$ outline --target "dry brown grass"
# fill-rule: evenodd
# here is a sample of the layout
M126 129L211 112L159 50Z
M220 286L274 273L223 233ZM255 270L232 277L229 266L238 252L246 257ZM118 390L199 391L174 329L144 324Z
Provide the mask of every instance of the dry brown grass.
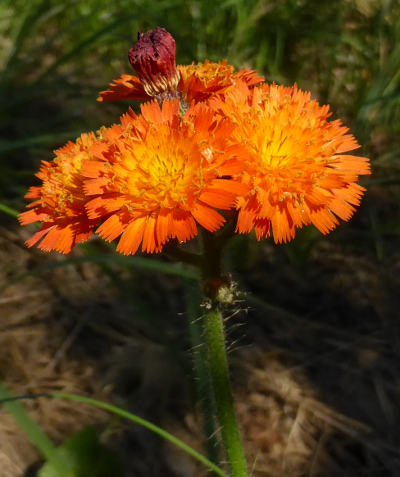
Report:
M289 313L263 305L260 299L251 301L247 313L231 318L230 325L239 320L244 325L236 329L232 325L231 340L237 340L230 353L238 412L251 472L254 477L304 476L317 477L398 476L400 471L399 437L398 433L400 384L399 322L397 318L399 259L395 254L390 262L377 266L375 259L336 242L328 240L319 243L313 250L305 268L288 267L284 255L267 242L259 245L255 262L244 276L243 285L258 296L273 297L274 303L288 309ZM23 245L23 231L3 228L0 233L0 287L8 285L0 298L2 321L0 329L0 373L7 386L17 394L35 393L54 390L86 394L102 399L109 399L160 424L195 448L201 450L202 434L199 414L193 410L189 396L190 369L182 367L182 360L188 362L185 316L168 321L156 333L170 334L177 350L167 346L168 341L156 340L148 330L154 326L144 312L123 299L109 280L90 264L66 267L30 276L11 285L11 277L59 257L26 250ZM116 421L105 433L126 463L127 475L197 477L207 474L187 456L140 429ZM102 429L108 418L102 412L79 404L41 398L25 402L30 413L58 444L86 424L96 424ZM10 417L2 410L0 421L0 477L19 477L40 458ZM167 317L183 310L179 281L146 277L142 280L156 283L156 287L144 286L153 313L158 313L156 300L165 300L160 306L169 308Z

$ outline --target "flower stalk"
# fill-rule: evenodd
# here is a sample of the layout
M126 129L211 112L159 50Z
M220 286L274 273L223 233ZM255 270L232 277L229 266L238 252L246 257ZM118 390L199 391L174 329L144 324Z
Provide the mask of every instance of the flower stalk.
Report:
M214 401L210 377L207 364L207 355L202 330L202 323L200 317L200 291L197 285L188 282L186 288L186 300L190 339L191 343L196 399L202 414L204 436L205 436L204 446L208 459L215 464L219 466L219 444L216 433L217 428Z
M204 231L203 236L203 266L204 292L208 300L207 304L208 310L203 316L204 337L206 344L208 355L207 361L215 403L215 408L221 431L221 435L232 477L248 477L247 463L244 452L234 405L234 401L230 382L226 348L225 334L223 316L221 310L221 305L218 299L220 289L227 284L221 273L221 258L223 247L227 239L218 241L215 236Z
M248 477L247 465L244 453L234 406L234 402L229 377L229 371L226 353L224 325L222 314L218 306L215 306L207 312L203 318L204 322L205 338L208 350L208 363L215 400L215 404L218 420L221 427L221 434L226 453L228 459L232 477Z

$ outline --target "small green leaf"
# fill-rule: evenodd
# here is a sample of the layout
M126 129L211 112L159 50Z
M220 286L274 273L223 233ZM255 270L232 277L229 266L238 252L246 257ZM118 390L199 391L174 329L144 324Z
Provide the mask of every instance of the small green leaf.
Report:
M96 431L92 428L87 428L80 431L64 442L56 451L57 456L66 464L61 473L54 464L52 458L40 469L37 475L39 477L118 477L122 476L122 467L119 460L116 455L99 441Z

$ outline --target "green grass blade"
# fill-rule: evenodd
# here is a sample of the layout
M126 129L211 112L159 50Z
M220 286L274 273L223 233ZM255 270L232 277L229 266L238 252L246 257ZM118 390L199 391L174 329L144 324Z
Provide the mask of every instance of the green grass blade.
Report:
M0 406L1 404L1 399L11 399L2 404L5 410L10 413L19 426L24 432L28 439L37 449L46 460L52 459L55 464L62 471L63 467L63 463L56 453L56 449L52 442L37 423L31 418L22 404L16 400L12 400L12 395L3 384L0 380Z
M88 262L97 263L113 263L125 266L133 266L144 270L158 272L171 275L180 276L178 277L194 280L199 280L201 275L191 270L189 270L178 265L172 264L155 259L142 257L130 257L114 254L99 255L91 255L83 257L77 257L41 266L36 269L40 271L50 270L64 266L71 265L76 265Z
M22 273L10 278L5 286L0 289L0 293L10 286L27 278L32 275L40 274L40 273L71 265L78 265L89 262L99 264L117 264L123 266L133 266L143 270L158 272L169 275L172 275L191 280L200 280L200 273L181 266L178 264L173 264L154 259L142 257L128 257L116 254L99 254L97 255L90 255L82 257L76 257L49 263L33 268L27 272Z
M13 217L18 217L19 213L18 211L5 205L0 203L0 211L5 213Z
M24 42L37 21L48 8L49 0L40 0L28 2L22 12L19 12L19 19L16 15L14 31L11 35L13 41L6 60L4 69L5 73L11 66L17 57Z
M111 31L134 18L136 14L132 14L131 15L127 15L118 18L104 27L99 29L93 33L87 38L83 40L75 46L68 52L62 56L58 59L49 67L35 80L34 85L37 85L52 73L56 71L60 66L64 64L78 56L83 51L92 45L98 40L105 35L111 32Z
M116 415L131 421L147 429L173 444L184 451L203 464L218 475L222 477L227 477L227 474L201 454L196 451L182 441L178 439L171 434L152 423L140 417L122 409L107 403L90 398L78 395L59 392L52 392L50 396L63 399L75 401L91 405L103 409Z
M25 148L35 145L42 144L52 144L74 138L80 135L82 131L67 131L65 132L61 132L57 134L48 134L40 135L29 138L25 138L20 140L8 141L0 140L0 153L7 153L18 149Z

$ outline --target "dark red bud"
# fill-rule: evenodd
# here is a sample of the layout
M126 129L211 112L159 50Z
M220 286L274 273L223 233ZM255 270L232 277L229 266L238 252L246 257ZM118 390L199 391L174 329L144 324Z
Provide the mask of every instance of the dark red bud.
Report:
M145 33L141 32L138 33L138 40L135 46L129 50L129 61L140 79L147 94L151 96L158 96L169 92L172 96L176 93L179 80L179 73L176 67L175 61L176 53L176 46L174 38L164 28L158 27L154 30L151 30Z

